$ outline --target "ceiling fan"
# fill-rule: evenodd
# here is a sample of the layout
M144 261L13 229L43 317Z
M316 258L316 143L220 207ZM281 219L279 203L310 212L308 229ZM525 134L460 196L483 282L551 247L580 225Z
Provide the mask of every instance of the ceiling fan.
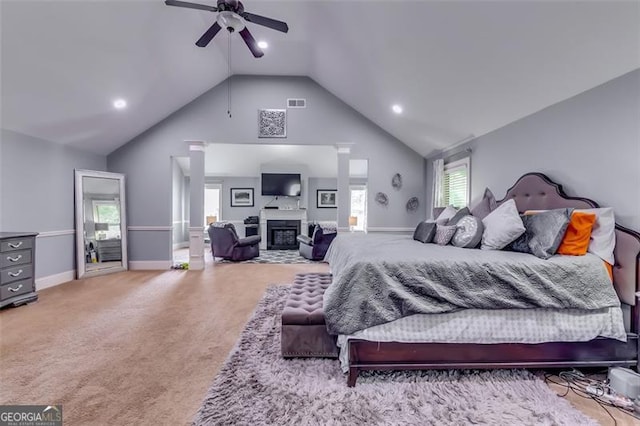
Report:
M165 5L180 7L202 10L213 12L219 12L216 21L200 38L195 44L200 47L206 47L222 27L226 29L231 33L238 31L251 52L257 58L262 57L264 54L246 26L244 21L264 26L284 33L288 33L288 25L284 22L258 15L253 14L245 11L242 2L237 0L217 0L217 7L176 0L165 0Z

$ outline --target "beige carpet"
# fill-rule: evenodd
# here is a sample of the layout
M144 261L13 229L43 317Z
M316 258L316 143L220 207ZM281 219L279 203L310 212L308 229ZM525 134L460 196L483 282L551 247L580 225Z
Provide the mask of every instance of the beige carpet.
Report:
M329 269L323 264L298 265L208 264L206 271L127 272L71 282L40 292L40 300L34 304L0 311L0 404L63 404L65 425L144 424L170 425L189 424L200 406L215 376L268 285L291 282L295 274L301 272L325 272ZM573 397L573 403L590 416L607 425L614 422L593 402ZM625 415L617 413L618 425L635 424Z
M152 424L173 425L189 423L200 405L213 378L232 347L268 284L291 282L296 273L307 271L327 271L327 265L224 265L207 265L206 271L128 272L70 282L41 292L38 303L0 311L0 403L41 404L63 404L64 424Z

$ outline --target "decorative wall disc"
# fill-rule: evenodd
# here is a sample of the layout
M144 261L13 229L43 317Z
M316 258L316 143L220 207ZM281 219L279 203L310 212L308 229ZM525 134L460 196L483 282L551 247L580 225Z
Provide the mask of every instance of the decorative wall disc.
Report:
M375 202L383 206L387 206L389 204L389 200L387 195L386 194L382 192L378 192L375 197Z
M396 173L392 178L392 187L397 190L399 190L402 186L402 176L398 173Z
M406 208L407 212L416 212L419 206L419 200L417 197L413 197L409 199L406 204Z

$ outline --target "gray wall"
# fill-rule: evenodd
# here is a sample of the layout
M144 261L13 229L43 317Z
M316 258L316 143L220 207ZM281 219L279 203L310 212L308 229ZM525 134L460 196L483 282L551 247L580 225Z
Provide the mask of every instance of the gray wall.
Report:
M246 217L259 215L260 206L259 202L260 196L259 177L216 177L215 181L222 184L222 203L221 207L222 215L222 219L226 221L243 221ZM231 207L231 188L254 188L254 207Z
M535 171L545 173L553 180L561 184L569 195L591 198L601 205L614 207L617 223L640 231L640 69L618 78L510 124L475 140L469 145L473 150L471 157L471 191L472 199L480 197L486 186L490 188L498 198L502 198L510 186L524 173ZM429 189L433 178L427 175Z
M106 157L86 152L8 130L2 129L0 133L0 209L0 230L5 232L16 231L33 231L37 232L68 231L75 229L74 188L74 169L106 170ZM36 261L36 277L42 277L69 271L75 269L75 236L68 234L59 236L41 237L37 238Z
M421 156L381 129L307 77L233 76L232 81L233 111L231 119L227 115L227 84L223 82L108 156L109 171L127 174L128 221L131 226L166 226L171 223L171 183L172 175L169 156L188 156L188 145L183 141L192 140L226 143L255 143L312 144L323 145L348 142L354 143L351 157L369 159L369 189L373 195L377 191L389 192L391 202L389 208L383 208L370 201L368 210L370 227L412 227L423 217L421 213L407 214L404 203L412 196L420 197L424 192L423 161ZM307 98L307 109L287 109L287 138L270 140L257 138L257 111L261 108L285 108L287 98ZM170 253L153 246L137 247L139 239L131 239L131 260L140 260L136 254L144 252L145 257L156 260L170 259ZM391 178L395 172L402 172L404 179L403 190L391 192Z
M309 178L308 182L309 192L309 201L307 215L308 221L337 221L337 209L333 208L317 208L317 189L337 189L337 178Z

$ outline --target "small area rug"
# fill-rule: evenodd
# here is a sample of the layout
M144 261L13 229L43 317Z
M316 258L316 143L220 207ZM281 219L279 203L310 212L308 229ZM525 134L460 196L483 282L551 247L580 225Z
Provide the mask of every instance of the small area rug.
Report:
M572 407L567 401L557 396L540 378L525 370L463 371L459 370L445 371L374 372L361 374L356 388L349 388L336 360L324 359L283 359L280 354L280 314L289 291L290 286L273 286L268 288L236 345L218 374L194 420L194 425L450 425L472 424L493 425L597 425L597 423Z
M243 261L233 261L220 259L216 259L216 263L246 263L275 264L299 264L316 263L318 262L309 260L301 256L297 250L260 250L260 254L259 257Z

